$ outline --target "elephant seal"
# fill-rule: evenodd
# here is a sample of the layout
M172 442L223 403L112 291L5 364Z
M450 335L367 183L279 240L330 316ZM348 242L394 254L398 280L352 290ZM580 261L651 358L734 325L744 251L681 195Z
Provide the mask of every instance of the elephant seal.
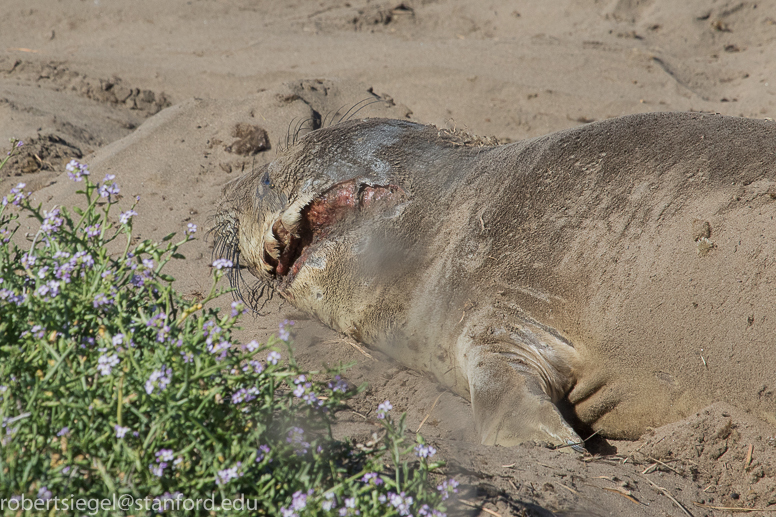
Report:
M376 119L353 120L311 132L284 151L271 163L226 185L215 219L216 251L234 260L272 290L332 328L385 352L405 365L432 373L441 383L470 400L482 443L507 445L536 440L561 445L582 443L571 424L607 437L637 439L646 429L680 419L715 401L728 401L776 423L776 123L695 113L655 113L616 118L502 146L474 145L450 132L407 121Z

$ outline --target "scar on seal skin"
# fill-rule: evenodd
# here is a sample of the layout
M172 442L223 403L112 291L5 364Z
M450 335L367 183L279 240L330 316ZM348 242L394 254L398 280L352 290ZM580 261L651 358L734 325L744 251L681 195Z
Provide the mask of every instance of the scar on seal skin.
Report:
M776 398L762 395L776 389L776 200L776 123L695 113L656 113L617 118L502 146L459 138L453 133L406 121L378 119L352 120L306 134L268 165L227 184L215 218L216 250L256 277L258 286L242 292L254 306L274 292L325 324L387 354L410 367L431 372L443 384L471 401L482 443L508 445L537 440L557 446L583 442L568 421L581 430L615 438L636 438L648 428L678 420L716 401L729 401L776 424ZM711 247L698 253L698 220Z

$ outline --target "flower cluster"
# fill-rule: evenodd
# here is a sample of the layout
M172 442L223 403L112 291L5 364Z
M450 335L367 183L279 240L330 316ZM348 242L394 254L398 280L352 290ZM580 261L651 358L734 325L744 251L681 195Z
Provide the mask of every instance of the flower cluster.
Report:
M106 198L110 198L111 195L117 195L120 190L118 184L114 183L115 175L111 174L107 174L104 179L102 185L99 186L98 191L101 197Z
M294 325L296 322L286 319L279 324L279 329L278 336L281 340L285 341L289 341L291 338L290 329L289 327Z
M233 301L231 304L231 317L235 318L248 311L245 306L241 301Z
M424 444L419 444L414 448L415 453L419 458L423 458L425 459L433 457L436 453L436 449L432 446Z
M446 500L453 494L458 493L457 486L458 488L459 484L456 480L451 478L444 481L439 485L435 488L441 493L442 500Z
M164 391L171 381L172 377L172 370L164 364L160 370L154 370L145 384L145 392L150 395L157 386L160 391Z
M257 387L254 386L248 389L242 388L233 393L231 397L231 401L233 404L237 404L254 400L257 396L259 392Z
M372 472L364 475L361 479L362 482L366 484L371 484L375 486L379 486L384 484L384 481L379 477L377 473Z
M111 355L105 354L101 355L98 360L98 364L97 368L102 376L107 376L111 374L112 368L118 365L120 361L116 353L110 354Z
M55 207L50 211L43 211L44 219L39 229L47 235L50 235L59 231L65 219L61 216L61 212L59 208Z
M291 504L288 508L284 507L281 507L281 513L282 517L298 517L298 512L306 508L308 496L313 494L313 490L310 490L306 493L299 491L295 492L292 496L292 500Z
M411 507L414 501L413 497L406 495L404 491L399 494L393 492L389 492L386 494L382 494L377 498L382 504L387 502L396 509L401 516L406 516L410 515Z
M332 390L333 392L337 392L346 393L349 387L348 383L342 379L340 375L336 375L333 381L328 383L328 388Z
M18 294L12 290L4 288L0 288L0 301L6 301L14 304L18 306L23 305L26 300L26 295L22 293Z
M122 213L121 214L119 220L121 224L126 225L130 223L132 217L139 214L137 212L131 209L127 211Z
M325 511L330 511L336 507L335 496L333 492L328 492L324 494L324 500L321 504L321 508Z
M216 269L216 270L229 269L233 267L233 264L230 260L223 258L215 260L212 264L212 267Z
M272 351L268 354L267 361L268 363L272 365L277 365L280 359L281 359L281 354L276 351Z
M73 160L68 167L69 176L81 184L87 208L32 206L20 183L2 203L15 204L42 224L26 249L20 249L16 209L0 215L0 244L0 266L0 322L14 346L0 364L0 404L16 410L0 419L0 462L5 466L2 493L43 500L80 486L85 478L96 495L110 492L155 494L155 508L166 510L165 501L206 496L214 491L244 492L246 499L288 517L324 513L342 516L390 514L442 517L433 506L457 491L453 480L444 481L434 490L426 475L441 463L415 459L405 439L405 424L387 417L393 406L387 400L377 409L386 429L381 446L352 450L350 441L332 441L330 430L338 409L353 391L341 376L322 382L297 366L292 354L251 341L238 348L231 338L239 317L246 312L246 303L237 300L220 312L209 303L225 290L217 282L233 264L227 260L215 261L211 292L195 302L177 292L162 270L169 259L181 257L177 250L198 231L190 222L178 243L167 237L161 244L132 238L133 209L120 214L115 204L120 190L112 174L96 185L87 166ZM284 320L277 329L279 340L290 341L295 322ZM414 450L419 457L431 458L434 449L423 444ZM379 474L386 472L385 454L390 454L398 475ZM35 412L18 413L24 408L36 408ZM39 450L40 454L24 456L29 450ZM7 460L22 457L25 462Z
M156 329L157 331L156 341L160 343L164 343L168 336L172 328L166 323L167 317L166 313L161 311L152 316L146 323L147 327ZM148 264L144 265L148 268Z
M3 197L1 203L3 207L7 206L9 203L15 206L19 206L23 200L27 199L31 194L31 192L24 193L23 190L27 185L24 183L18 183L15 187L11 189L9 195ZM4 238L3 242L9 242Z
M295 454L299 456L306 454L311 444L304 439L304 430L298 427L293 427L289 430L286 442L292 445L295 450Z
M216 360L221 361L225 359L228 352L231 347L231 344L224 333L222 328L213 321L212 320L206 322L203 326L203 334L206 338L206 349L212 354L216 356Z
M77 161L78 160L73 159L67 164L65 168L70 179L77 182L81 182L84 177L89 175L88 166Z
M216 475L215 481L217 485L223 485L228 483L232 480L242 476L245 474L241 470L242 462L237 462L234 466L229 468L218 471Z
M257 455L255 461L256 463L260 463L262 461L267 457L271 450L269 446L267 445L260 445L257 450L256 453ZM271 458L269 461L272 462Z
M294 397L301 399L309 405L317 406L321 406L323 402L312 389L312 383L308 382L305 375L300 375L293 381L296 387L293 391Z
M389 400L387 400L382 403L378 405L378 408L376 412L377 419L384 419L389 411L393 409L393 407Z
M162 477L166 468L169 466L169 462L173 460L174 454L172 450L163 448L155 453L156 460L156 464L150 464L149 468L153 475L157 477Z
M113 300L108 298L105 293L99 293L95 295L92 303L94 308L98 308L107 305L113 304Z

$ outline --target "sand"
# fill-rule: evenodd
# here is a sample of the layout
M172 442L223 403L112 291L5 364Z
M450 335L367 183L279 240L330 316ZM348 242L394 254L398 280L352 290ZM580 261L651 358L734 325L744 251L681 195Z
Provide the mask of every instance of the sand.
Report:
M135 226L138 237L158 239L191 223L207 230L222 186L241 172L270 161L299 123L318 116L335 119L361 100L377 100L358 115L404 118L512 141L615 116L647 111L694 110L757 118L776 117L776 3L699 0L590 0L506 1L423 0L385 3L364 1L144 0L121 2L101 0L28 0L3 7L0 28L0 141L15 137L25 141L23 153L0 173L2 192L24 180L44 205L71 203L75 187L62 172L71 157L88 163L96 179L115 173L127 206L140 195ZM420 430L448 461L446 472L462 482L461 500L450 509L456 515L726 515L732 512L711 507L757 508L748 515L771 515L776 508L776 430L735 408L718 405L631 442L598 439L589 457L531 446L507 448L477 446L469 405L417 372L397 365L378 353L361 349L275 298L259 315L245 319L244 339L265 337L285 318L297 320L296 350L300 362L307 367L357 361L347 375L353 384L369 381L369 388L342 414L337 433L367 439L377 428L373 415L378 403L389 398L397 411L407 411L409 428ZM211 243L203 237L185 248L187 259L170 267L179 289L192 296L209 288ZM248 125L266 130L270 148L260 151L262 139L246 137Z

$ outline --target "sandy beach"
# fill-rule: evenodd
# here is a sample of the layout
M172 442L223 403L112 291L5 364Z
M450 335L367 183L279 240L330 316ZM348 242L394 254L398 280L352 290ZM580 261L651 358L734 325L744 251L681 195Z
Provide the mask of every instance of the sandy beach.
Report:
M372 1L156 0L29 0L3 5L0 18L0 141L23 139L25 147L0 173L2 192L23 181L43 205L68 204L77 198L63 168L73 157L88 164L96 178L115 173L127 206L140 196L134 228L139 238L157 239L196 223L202 236L183 250L188 260L173 263L170 271L182 293L193 295L209 288L212 241L205 238L223 185L242 173L272 161L290 133L315 121L336 121L355 105L365 105L357 116L407 119L511 142L622 115L656 111L696 111L763 119L776 117L776 2L633 0L467 1L461 0ZM245 318L244 339L265 339L285 319L296 320L296 357L305 367L357 362L347 373L350 383L370 385L340 417L339 435L367 438L378 428L369 415L387 398L397 411L407 412L409 429L418 429L448 463L444 471L462 482L460 498L450 515L632 515L728 516L734 508L755 509L747 515L764 516L776 511L776 429L724 403L653 431L634 442L597 439L586 456L532 446L488 447L478 445L469 403L438 386L432 379L345 339L275 297L259 314ZM259 126L268 134L268 146L245 141L242 126Z

